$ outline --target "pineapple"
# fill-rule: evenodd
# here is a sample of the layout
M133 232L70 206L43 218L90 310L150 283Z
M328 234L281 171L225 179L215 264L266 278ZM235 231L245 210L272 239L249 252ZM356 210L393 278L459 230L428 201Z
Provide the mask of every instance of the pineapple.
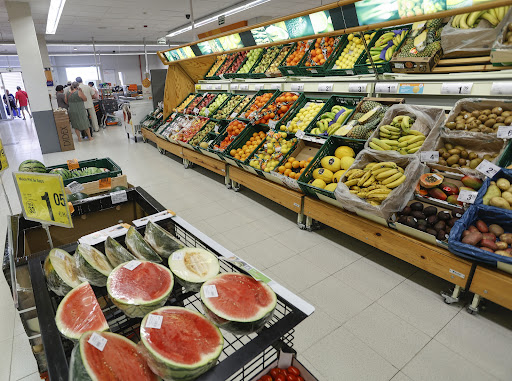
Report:
M379 103L374 101L365 101L361 106L361 107L360 111L364 114L368 112L376 107L383 106Z

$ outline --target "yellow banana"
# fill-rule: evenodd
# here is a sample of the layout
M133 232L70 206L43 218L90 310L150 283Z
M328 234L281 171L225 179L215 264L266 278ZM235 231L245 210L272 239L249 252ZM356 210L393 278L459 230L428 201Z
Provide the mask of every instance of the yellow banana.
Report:
M382 140L375 138L373 138L372 141L374 143L382 148L382 149L387 150L391 150L391 147L387 144L382 141Z
M376 150L384 150L384 149L375 143L371 142L369 142L369 147Z
M398 170L402 173L404 173L404 169L402 167L398 167Z
M365 167L365 169L373 169L374 166L380 163L374 162L370 162L372 163L368 163Z
M367 202L371 205L376 206L380 206L381 204L381 202L379 201L370 200Z
M385 200L388 196L388 194L380 194L376 195L372 195L371 199L368 197L370 200L371 201L381 201Z
M357 185L360 186L361 186L370 178L372 174L371 171L367 171L358 181Z
M361 191L357 193L357 196L361 198L365 199L367 195L367 192L365 191Z
M398 144L399 144L397 140L391 140L385 139L381 139L382 142L390 146L398 146Z
M486 11L476 11L470 13L467 19L467 24L469 27L473 27L475 23L483 13L486 13Z
M345 173L345 178L348 180L350 180L362 177L364 174L366 172L360 169L355 169L354 172L352 172L348 177Z
M410 145L418 142L422 142L426 139L425 138L424 136L413 136L413 138L407 140L408 145Z
M384 185L389 184L393 182L403 176L404 176L401 172L397 171L397 173L381 181L383 182L380 182Z
M380 168L373 170L372 169L372 174L377 176L379 174L387 171L391 169L388 167L382 167L384 168Z
M373 195L382 194L389 194L392 190L386 187L385 189L379 188L377 188L369 192L368 195L369 197Z
M425 135L419 131L415 130L411 130L407 133L410 135L414 135L421 136L425 137Z
M392 176L397 173L399 173L400 172L396 169L390 169L389 171L383 172L377 175L376 178L377 180L381 181L388 178L388 177Z
M380 162L382 163L377 163L373 168L372 166L372 171L380 168L394 168L396 167L396 163L392 162Z
M405 148L408 150L410 150L417 147L421 147L423 145L424 141L422 140L417 142L416 142L412 144L410 144Z
M359 184L358 183L359 179L351 179L353 180L348 180L344 183L347 187L351 187L351 186Z
M417 147L411 149L408 149L407 152L408 154L412 154L416 152L420 149L421 149L421 146Z
M408 141L415 138L417 136L415 135L407 135L405 136L404 136L398 139L399 143L400 142Z
M373 174L363 185L364 188L368 187L375 182L375 177Z
M398 179L391 183L385 185L389 188L392 189L393 189L397 187L403 183L405 181L406 177L405 174Z

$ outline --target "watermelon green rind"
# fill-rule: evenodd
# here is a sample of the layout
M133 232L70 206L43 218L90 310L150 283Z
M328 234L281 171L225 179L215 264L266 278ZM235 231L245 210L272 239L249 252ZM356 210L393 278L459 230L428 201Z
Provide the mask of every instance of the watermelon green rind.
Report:
M105 242L105 252L106 256L111 264L111 265L115 267L123 263L128 262L137 258L127 250L118 242L114 239L109 236Z
M107 291L113 303L129 317L142 317L150 312L163 306L168 299L172 291L174 284L174 280L172 272L162 265L147 261L141 261L141 264L132 270L133 274L140 270L145 266L154 266L160 271L160 275L166 273L169 277L169 284L167 288L159 290L161 295L150 300L137 299L133 297L127 297L126 295L120 296L118 288L116 291L116 282L123 282L123 276L132 274L129 270L124 268L126 262L118 266L110 273L107 282ZM153 273L153 277L144 280L145 282L153 280L159 282L159 286L163 283L159 275ZM138 292L136 282L130 282L132 292ZM140 287L149 287L141 283Z
M200 295L202 303L206 316L219 327L229 332L240 335L246 335L261 330L272 317L277 304L277 297L273 290L266 284L258 281L251 277L240 273L222 273L203 284L200 291ZM264 306L255 306L259 309L257 313L248 318L241 318L230 315L225 311L222 311L215 307L213 303L225 299L225 306L238 306L236 310L241 311L243 306L240 300L232 299L236 292L242 290L241 283L245 279L250 283L255 282L251 288L252 291L256 286L261 288L261 292L266 291L266 297L270 297L270 302ZM217 291L219 295L217 298L209 298L205 296L205 287L211 285L215 285L217 281L222 283L223 279L235 275L239 280L232 283L234 293L227 293L223 294L218 288ZM255 300L260 299L258 294L254 296Z
M139 352L137 345L128 339L118 334L107 332L96 332L90 331L84 333L81 337L79 342L73 349L71 356L69 370L69 380L92 381L100 381L107 377L113 377L117 380L128 381L157 381L158 377L151 371L143 357ZM92 346L88 341L94 332L108 340L102 352ZM88 356L88 351L93 353L94 357ZM98 374L102 369L104 373ZM100 367L99 371L94 369ZM95 366L91 365L96 361Z
M45 173L48 171L47 170L44 164L39 161L35 160L25 160L19 165L18 170L18 171L25 172L32 172Z
M149 314L145 316L141 323L141 342L146 353L149 366L156 374L165 379L171 379L175 381L189 381L195 379L213 367L216 363L222 351L224 343L224 339L219 329L201 314L192 310L180 307L163 307L154 311L153 314L164 314L164 325L165 323L165 313L184 312L198 316L209 327L213 328L218 335L218 343L215 351L207 355L203 355L201 361L191 364L178 363L160 353L153 346L149 339L149 329L145 327ZM190 329L190 331L183 332L183 336L178 338L177 345L188 339L195 342L202 339L191 336L196 335L200 332L195 329Z
M85 199L89 197L90 196L82 192L75 192L77 193L67 194L66 197L67 201L70 202L74 202L76 201Z
M124 191L128 190L128 188L124 186L117 186L113 188L112 187L111 192L115 192L123 190L126 190Z
M93 285L101 287L105 287L108 276L112 270L112 268L105 255L93 247L87 244L79 244L76 250L75 255L76 267L77 265L79 279L83 281L87 281Z
M140 233L131 225L126 235L125 242L128 248L138 259L145 260L158 263L162 262L161 258L144 239Z
M155 251L162 257L167 258L174 252L185 247L179 240L174 237L167 231L158 225L150 221L149 221L146 226L144 239L148 242Z
M53 174L58 174L62 176L64 180L67 179L71 178L71 174L69 170L65 168L54 168L48 173Z
M216 276L220 272L220 267L218 259L215 255L204 249L192 247L185 247L184 249L178 250L171 255L168 260L169 267L176 278L177 282L181 285L188 291L199 291L203 283Z
M75 287L79 286L81 283L78 277L74 258L67 252L61 249L56 248L51 250L49 254L46 258L43 266L47 284L49 289L59 296L64 296ZM61 259L62 256L65 259Z
M78 340L83 333L90 330L103 331L108 330L109 327L94 293L89 283L85 282L71 290L61 301L57 309L55 318L57 327L60 333L64 336L72 340ZM83 293L85 294L78 304L83 311L74 310L71 306L72 299L77 297ZM74 326L69 325L66 321L67 318L74 319ZM82 311L86 315L80 315Z

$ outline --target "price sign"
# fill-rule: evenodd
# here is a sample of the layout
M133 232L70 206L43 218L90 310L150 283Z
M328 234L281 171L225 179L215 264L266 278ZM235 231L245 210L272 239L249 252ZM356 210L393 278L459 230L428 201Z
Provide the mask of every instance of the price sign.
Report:
M141 264L141 262L136 260L132 260L123 266L125 268L131 271L132 271Z
M163 316L161 315L149 314L147 319L146 322L145 327L148 328L160 329L163 321Z
M498 138L505 139L512 139L512 126L500 126L499 128L498 126L497 136Z
M351 70L346 70L346 74L349 75L354 75L354 72Z
M103 351L106 345L108 340L99 334L95 332L94 331L88 341L89 345L90 344L96 348L101 351Z
M427 151L423 152L420 152L420 161L422 162L429 163L427 162L437 163L439 160L439 152L437 151Z
M83 190L84 190L84 186L76 181L74 181L67 185L67 187L71 193L75 193L80 192Z
M76 158L71 160L67 160L68 169L70 170L79 169L79 164Z
M367 91L367 83L349 83L349 92L354 93L366 93Z
M512 82L493 82L491 89L491 95L512 95Z
M465 190L461 190L458 196L457 200L464 203L473 204L475 201L478 195L478 193L474 191Z
M209 110L206 106L205 109L204 115L205 114L204 116L207 117L209 116Z
M240 90L245 90L245 91L249 90L249 84L240 84L239 87Z
M18 172L14 172L13 174L24 216L27 220L36 221L41 223L72 228L73 224L66 199L62 177L58 175L38 173Z
M8 162L6 157L1 139L0 140L0 173L7 169L9 167Z
M233 112L230 116L231 120L232 119L236 118L238 114L235 112Z
M206 84L208 85L205 85L205 89L208 90L212 90L213 88L214 87L210 84Z
M272 129L275 129L278 122L279 121L271 120L268 123L268 127Z
M319 83L318 86L318 92L332 92L333 90L333 83Z
M196 84L195 87L196 90L201 90L201 85L200 84Z
M305 136L305 132L301 130L298 130L295 135L297 138L301 139Z
M319 72L315 69L310 69L310 72L314 74L317 74Z
M280 84L270 84L270 89L273 89L280 90L282 85Z
M487 160L483 160L476 168L476 170L488 177L491 178L498 172L499 172L501 168L500 167L495 165Z
M178 261L183 260L183 259L185 255L185 253L183 252L177 251L172 254L172 260L174 260Z
M215 90L222 90L222 84L215 84L214 87Z
M461 83L457 83L453 82L455 83L442 83L441 92L441 94L462 95L466 95L471 94L473 83L469 82Z
M218 297L218 293L215 285L206 285L208 286L203 286L203 290L205 297L210 298Z
M375 86L375 92L378 93L387 93L396 94L399 86L398 83L377 83Z
M230 88L232 89L230 90L237 90L239 89L239 85L237 84L231 84Z
M112 179L109 177L105 178L103 178L99 180L99 189L111 189L111 183Z
M199 113L199 109L196 107L193 109L193 113L196 115Z
M264 84L255 84L254 86L256 91L262 90L264 88Z
M291 91L304 91L304 84L300 83L295 83L291 85Z
M120 203L125 202L128 200L126 191L125 190L122 190L114 192L110 193L111 197L112 204L116 204Z

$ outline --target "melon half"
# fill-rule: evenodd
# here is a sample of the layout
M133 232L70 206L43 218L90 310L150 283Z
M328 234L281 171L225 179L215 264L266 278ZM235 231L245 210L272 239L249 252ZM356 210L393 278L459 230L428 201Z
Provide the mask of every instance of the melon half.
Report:
M187 291L199 291L204 282L213 278L220 272L220 266L217 256L204 249L192 247L189 247L176 251L168 259L169 267L177 279L178 283L182 285Z
M64 296L72 289L80 285L82 283L78 278L77 270L74 259L69 253L61 249L55 248L50 251L44 262L44 271L48 288L56 294L60 296Z

